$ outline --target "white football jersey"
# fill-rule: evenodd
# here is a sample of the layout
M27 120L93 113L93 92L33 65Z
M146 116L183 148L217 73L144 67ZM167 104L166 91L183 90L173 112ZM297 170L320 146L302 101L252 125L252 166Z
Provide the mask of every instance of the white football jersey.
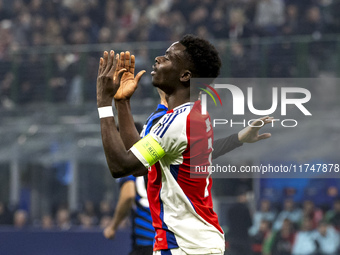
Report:
M187 103L168 111L152 129L150 133L133 146L131 150L134 154L145 166L149 168L147 193L154 227L156 232L154 250L166 250L180 247L183 251L189 254L201 254L222 253L225 247L224 234L219 224L217 215L213 210L213 206L211 194L212 179L208 173L195 173L195 166L210 166L213 141L213 130L210 123L210 115L201 115L200 100L194 103Z

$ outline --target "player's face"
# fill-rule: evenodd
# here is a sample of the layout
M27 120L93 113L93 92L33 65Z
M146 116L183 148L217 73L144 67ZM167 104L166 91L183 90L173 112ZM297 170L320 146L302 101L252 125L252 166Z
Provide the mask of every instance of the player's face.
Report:
M155 59L155 63L153 66L153 71L151 72L152 78L152 84L156 87L158 87L168 94L177 86L180 81L180 77L182 73L186 66L187 61L185 61L185 56L184 52L186 47L178 42L175 42L167 49L165 55L156 57Z

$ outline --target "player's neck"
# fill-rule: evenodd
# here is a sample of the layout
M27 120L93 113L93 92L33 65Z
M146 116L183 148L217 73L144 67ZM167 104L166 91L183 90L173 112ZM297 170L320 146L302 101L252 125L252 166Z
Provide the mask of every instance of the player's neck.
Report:
M190 94L188 90L177 90L176 92L170 95L167 95L166 100L167 98L168 108L170 110L171 110L179 106L188 102L190 102Z

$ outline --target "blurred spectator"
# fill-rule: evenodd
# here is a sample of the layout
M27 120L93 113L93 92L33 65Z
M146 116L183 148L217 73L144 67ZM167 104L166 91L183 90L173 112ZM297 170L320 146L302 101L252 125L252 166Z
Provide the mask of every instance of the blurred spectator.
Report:
M72 225L71 222L70 217L70 213L68 209L64 208L59 208L56 214L56 222L57 226L60 230L64 230L65 231L70 229Z
M20 45L24 46L28 46L30 44L31 26L31 17L32 19L30 12L27 10L23 9L19 11L19 12L14 20L14 27L15 27L14 31L14 35L15 41L20 42ZM18 4L19 1L14 2Z
M93 201L88 200L86 201L85 201L83 210L82 211L83 218L84 218L82 223L87 226L89 226L89 222L87 221L90 221L91 225L96 225L100 222L99 221L94 203Z
M318 255L335 255L339 254L339 251L340 237L336 230L335 231L334 227L330 226L325 222L320 222L315 236L316 241L317 245Z
M86 44L88 41L90 37L89 37L87 32L83 29L79 28L74 28L71 33L70 36L70 43L73 44L77 45Z
M24 104L29 103L33 101L40 100L44 97L46 91L41 88L45 88L44 83L45 83L44 66L43 62L39 55L35 54L31 54L27 56L23 56L19 68L18 82L19 84L19 98L18 100L20 104Z
M122 4L122 14L119 21L121 28L131 30L138 22L140 13L139 12L137 8L135 8L135 5L133 1L131 0L127 0L129 1L124 1Z
M12 224L12 216L10 212L5 204L6 203L4 203L0 201L0 225L8 225Z
M290 4L286 6L285 17L285 21L282 28L282 33L285 35L295 35L298 33L299 25L299 10L297 5L295 4Z
M224 10L220 8L216 7L217 8L213 9L211 16L210 21L211 32L215 38L219 39L224 38L228 35L227 22L227 20L225 16L225 10Z
M99 218L101 219L106 216L112 217L110 216L113 214L113 210L112 209L109 201L105 200L104 200L100 202L99 209Z
M186 30L186 22L185 18L181 12L179 11L175 11L169 16L171 27L171 41L178 41L184 34Z
M273 42L269 49L268 54L268 76L271 77L283 78L284 77L293 77L296 73L296 45L288 40L283 39L278 42L277 43ZM288 32L283 29L283 35L289 35L284 33Z
M166 13L162 13L162 14L157 21L151 28L149 34L149 40L152 41L169 41L171 37L170 29L168 20L168 16Z
M253 77L253 73L250 67L251 63L247 50L242 44L237 42L233 42L231 45L231 54L230 61L231 65L230 68L231 68L230 72L232 77L238 78Z
M54 222L52 216L48 214L46 214L42 216L41 222L41 226L42 228L47 230L50 229L54 228Z
M54 54L52 58L51 69L53 70L52 75L48 82L49 88L51 92L51 98L53 102L59 102L66 101L66 97L68 93L69 87L69 83L72 76L72 72L69 69L70 64L68 60L67 56L66 56L62 54Z
M96 99L96 86L93 86L93 84L96 84L97 73L98 67L98 61L97 57L86 55L85 60L86 58L84 70L85 69L86 70L84 74L84 79L82 80L83 84L83 94L84 100L91 101L97 100Z
M279 213L273 226L274 230L280 230L285 219L289 219L293 224L298 224L300 221L302 217L302 213L300 209L296 208L295 207L294 201L291 199L286 199L284 202L284 206L283 210Z
M334 201L333 205L333 209L326 212L325 217L325 221L333 225L339 232L340 230L340 199L339 199L335 201Z
M59 39L60 36L62 36L62 29L57 19L51 17L45 20L46 23L44 24L45 30L45 35L44 37L42 32L41 34L38 29L38 31L34 31L34 35L36 35L36 38L32 40L32 45L35 46L52 45L56 45L58 41L60 41L64 44L63 40ZM35 39L37 38L42 38L40 39Z
M312 255L316 253L317 251L317 246L315 240L315 235L316 233L313 228L313 222L310 218L306 217L303 220L301 227L301 230L297 232L297 233L294 244L292 250L292 255Z
M251 241L248 232L252 224L252 221L249 209L247 203L248 201L246 192L243 190L239 190L237 198L237 203L232 206L231 207L228 212L227 217L229 223L228 240L229 238L230 255L238 255L251 254Z
M86 213L80 213L78 216L80 224L80 227L84 229L88 229L93 227L94 226L93 217L89 215Z
M340 15L338 15L340 12L340 1L338 0L333 0L331 3L330 8L329 6L330 12L330 18L331 20L330 31L328 32L332 33L336 33L340 31Z
M63 38L64 44L69 44L71 43L70 38L72 36L70 36L72 32L71 27L73 26L70 26L71 22L70 17L64 15L59 18L59 23L61 31L61 34Z
M172 2L169 0L152 0L152 1L151 5L148 6L145 12L146 16L147 17L151 24L156 23L162 15L163 14L168 11L171 6L170 3Z
M209 40L213 39L212 38L210 33L207 27L207 26L202 25L202 26L197 27L196 32L195 30L195 35L199 36L197 37L205 38Z
M111 30L107 27L102 27L99 31L98 39L98 43L111 43L112 41L112 35Z
M103 26L107 27L112 31L117 31L119 26L118 21L118 14L119 6L117 2L117 1L112 0L114 1L108 1L106 2L104 10L103 9L104 17L105 17Z
M11 18L11 14L10 13L4 6L3 0L0 0L0 21L7 19L10 19Z
M145 15L141 15L140 19L136 27L131 30L128 36L129 41L136 41L140 42L147 41L149 37L149 32L150 28L149 23Z
M188 20L188 10L193 10L199 3L199 1L195 0L189 0L185 1L179 0L172 0L172 5L170 10L173 11L180 11Z
M203 26L205 26L209 21L209 11L207 7L201 4L194 8L190 14L189 15L189 26L188 30L190 33L194 33L194 31L196 31L198 27Z
M276 43L275 39L270 47L268 54L267 54L269 62L269 77L276 77L280 78L285 77L293 77L296 73L296 44L291 42L290 40L280 40ZM280 34L284 36L290 36L298 34L298 27L299 17L298 6L294 4L289 4L286 8L286 13L285 22L281 28Z
M52 75L57 75L49 80L49 85L52 92L57 93L51 97L55 101L65 101L71 104L77 105L83 102L84 98L84 78L86 77L81 74L85 74L85 68L87 63L81 58L85 56L77 52L73 52L75 53L64 55L60 54L56 54L52 62L52 66L55 71ZM67 81L64 84L64 78Z
M260 223L259 229L257 233L252 237L252 247L253 255L269 255L270 253L270 247L272 238L271 223L271 222L264 220L263 219Z
M1 72L5 72L2 70L8 71L9 65L6 69L6 66L3 66L4 61L9 60L10 54L9 50L11 47L14 48L18 45L17 44L13 39L13 22L10 20L4 20L0 22L0 60L2 63L1 68Z
M306 12L304 19L301 23L299 27L299 33L301 34L305 34L312 35L314 39L318 40L319 38L320 40L321 35L324 31L324 26L321 15L320 8L317 6L311 6Z
M321 210L317 208L315 208L315 205L313 201L309 200L305 200L303 203L302 214L303 214L303 218L307 217L311 219L313 224L313 228L315 228L319 225L318 224L323 217L323 214Z
M271 247L271 254L274 255L291 255L292 249L295 239L295 231L293 226L290 220L289 219L285 219L280 230L276 232L273 236L273 241Z
M264 36L277 35L278 29L284 22L285 4L283 0L260 0L257 5L255 17L255 24L260 35Z
M14 104L12 100L10 99L11 97L12 88L14 80L15 79L13 73L11 72L7 72L4 76L3 80L1 81L0 82L0 97L1 105L5 108L12 108Z
M22 229L28 226L28 213L24 210L16 210L13 217L13 224L15 228L19 228Z
M312 6L307 9L304 19L300 25L300 29L299 33L306 35L311 35L314 41L309 44L308 51L308 65L309 71L308 76L317 77L320 71L320 67L325 51L325 44L320 41L325 31L325 27L324 22L322 19L320 8L317 6Z
M246 18L242 9L231 9L229 16L228 32L227 36L231 39L247 38L251 36L252 34L251 28L250 28Z
M260 203L260 210L256 211L253 216L253 225L250 229L249 231L250 235L254 235L258 232L260 228L260 224L262 221L266 221L270 223L273 223L276 215L274 211L272 210L270 201L266 199L262 199Z

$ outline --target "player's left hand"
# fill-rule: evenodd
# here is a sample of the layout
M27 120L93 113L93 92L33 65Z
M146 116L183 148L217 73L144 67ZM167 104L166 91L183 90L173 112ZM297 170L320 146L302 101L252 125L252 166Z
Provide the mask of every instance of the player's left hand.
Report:
M259 130L265 125L269 123L272 123L273 119L273 117L266 116L261 118L260 118L252 122L250 126L248 126L240 131L238 134L238 138L240 142L245 143L252 143L271 137L270 133L259 134Z
M111 50L109 54L106 50L103 55L103 56L100 60L97 79L97 103L98 107L107 106L112 105L112 101L114 96L119 88L121 79L123 73L127 71L125 68L119 68L119 53L115 57L114 51Z
M115 101L125 100L129 100L137 88L139 82L142 76L146 71L144 70L140 71L136 76L134 76L135 68L135 57L134 55L130 55L129 51L124 52L126 53L122 52L120 54L120 58L118 70L123 68L127 70L123 75L121 79L121 83L119 88L117 92L114 97Z
M111 240L115 238L116 231L110 226L108 226L104 229L103 234L106 239L111 239Z

